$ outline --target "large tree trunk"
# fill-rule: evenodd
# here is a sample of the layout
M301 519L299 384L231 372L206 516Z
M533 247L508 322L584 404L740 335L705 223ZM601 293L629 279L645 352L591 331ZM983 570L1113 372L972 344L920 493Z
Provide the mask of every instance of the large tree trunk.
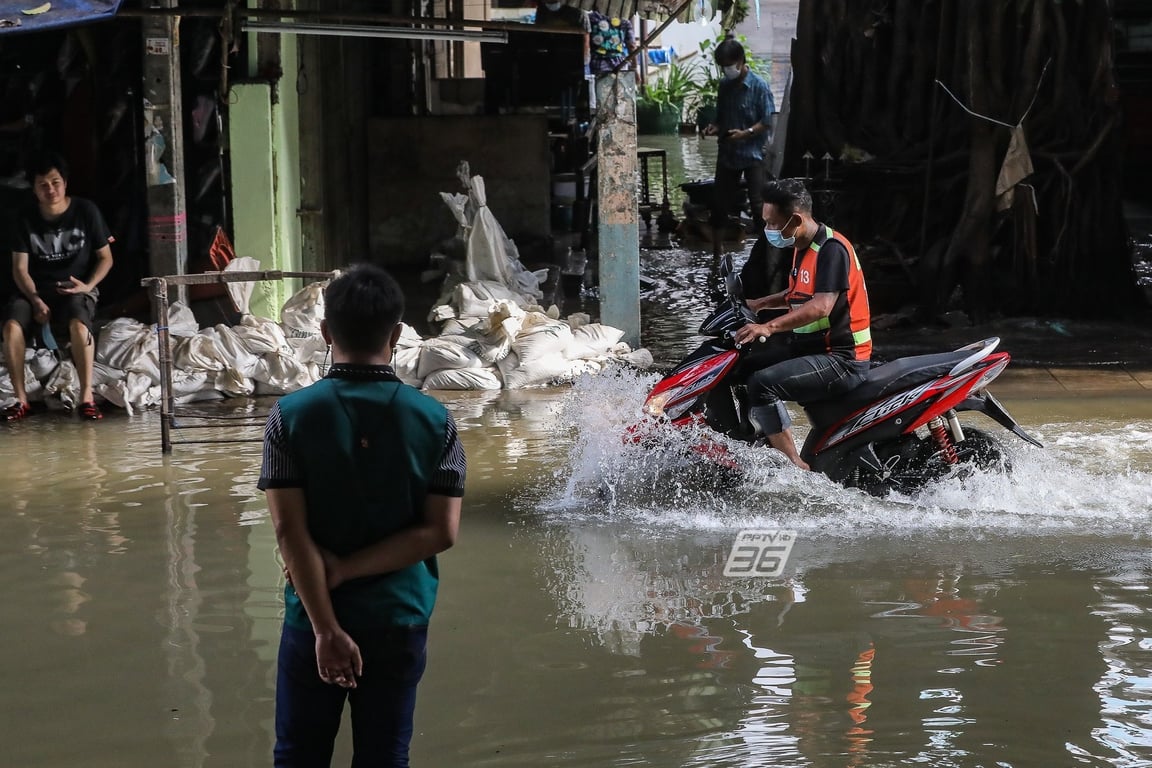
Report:
M891 242L903 276L913 260L918 283L906 292L924 318L952 310L956 286L962 286L962 305L978 322L1003 312L1099 314L1121 310L1132 291L1116 172L1122 156L1111 76L1111 24L1108 0L980 0L802 0L794 62L793 100L784 173L802 175L804 152L850 159L833 165L833 178L825 181L821 161L812 164L817 201L836 200L831 222L860 245L869 279L885 267L884 248L867 248L870 242ZM1021 120L1035 172L1016 188L1013 203L998 213L994 191L1012 131L1007 127L970 115L936 82L937 78L968 108L1009 126ZM1074 301L1073 294L1087 286L1114 299L1107 302ZM944 237L947 248L931 248Z

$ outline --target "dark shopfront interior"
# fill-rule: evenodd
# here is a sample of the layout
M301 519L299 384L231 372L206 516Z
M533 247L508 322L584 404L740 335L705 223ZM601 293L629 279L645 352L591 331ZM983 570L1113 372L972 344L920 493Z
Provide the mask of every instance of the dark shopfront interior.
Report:
M114 237L114 269L101 285L101 313L111 315L125 314L147 318L148 306L139 280L149 274L147 196L144 155L148 132L141 93L142 57L141 23L123 16L115 20L60 29L0 35L0 215L4 216L6 238L12 218L34 200L24 172L30 158L44 149L61 153L70 165L69 194L90 199L100 208ZM186 178L176 180L186 185L189 267L205 254L217 227L227 225L219 103L220 73L219 20L188 18L181 21L181 60ZM0 293L11 290L10 249L6 244L0 269ZM160 159L172 168L169 148Z

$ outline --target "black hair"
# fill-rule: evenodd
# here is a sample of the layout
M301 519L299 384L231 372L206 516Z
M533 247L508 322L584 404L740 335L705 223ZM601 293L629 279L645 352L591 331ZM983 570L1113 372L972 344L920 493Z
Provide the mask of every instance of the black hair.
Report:
M342 350L357 354L377 354L386 348L394 329L401 319L404 311L404 295L395 279L382 268L368 264L356 264L330 282L324 293L326 323L333 340Z
M743 64L746 60L745 51L743 47L736 39L729 37L718 44L714 52L714 58L717 63L722 66L728 66L736 64Z
M52 151L43 151L34 156L27 167L26 177L29 182L33 182L37 176L44 176L54 169L59 173L66 183L69 177L69 170L67 162L60 153Z
M761 193L762 202L766 204L772 204L784 215L790 217L797 212L812 214L812 200L811 195L801 180L797 178L787 178L770 181L763 186Z

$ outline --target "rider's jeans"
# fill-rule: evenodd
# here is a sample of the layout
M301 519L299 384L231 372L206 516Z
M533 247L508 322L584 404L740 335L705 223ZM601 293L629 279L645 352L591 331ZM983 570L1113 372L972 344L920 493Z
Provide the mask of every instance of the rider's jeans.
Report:
M789 359L770 365L750 375L747 381L751 420L760 434L769 435L780 433L791 426L791 419L784 405L784 400L804 402L827 399L842 395L863 383L870 366L869 362L849 360L826 354L816 354Z

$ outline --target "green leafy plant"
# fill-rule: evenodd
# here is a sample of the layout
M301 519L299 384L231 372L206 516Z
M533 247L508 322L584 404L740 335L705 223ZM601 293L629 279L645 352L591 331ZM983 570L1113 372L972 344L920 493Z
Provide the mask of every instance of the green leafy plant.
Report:
M674 60L659 77L654 78L645 85L641 94L638 98L638 102L666 108L674 108L679 112L695 89L695 84L693 80L693 69Z

